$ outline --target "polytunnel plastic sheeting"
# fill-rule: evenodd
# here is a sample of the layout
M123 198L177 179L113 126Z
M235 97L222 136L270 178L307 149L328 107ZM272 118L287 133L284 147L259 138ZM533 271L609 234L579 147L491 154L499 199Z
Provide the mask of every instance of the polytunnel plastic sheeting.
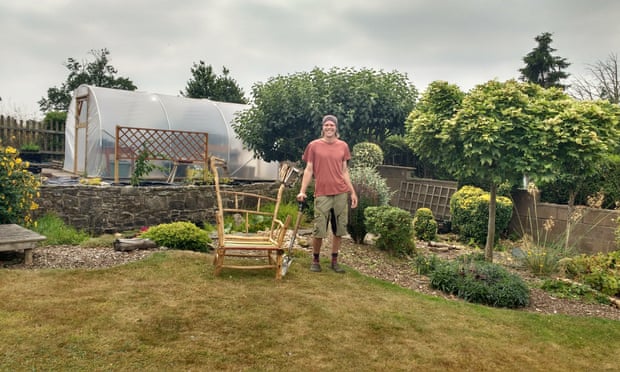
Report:
M277 162L268 163L254 158L252 153L244 149L242 143L236 135L231 125L237 112L247 109L249 105L219 102L203 99L196 99L143 92L121 90L83 85L75 90L69 109L66 124L64 170L88 176L113 177L114 139L117 125L136 128L167 129L208 133L208 152L227 161L229 174L232 178L251 180L273 180L277 178ZM79 97L84 97L79 120L81 124L87 123L87 130L79 129L76 134L76 111ZM127 177L121 168L121 177ZM76 135L78 140L76 150L75 145Z

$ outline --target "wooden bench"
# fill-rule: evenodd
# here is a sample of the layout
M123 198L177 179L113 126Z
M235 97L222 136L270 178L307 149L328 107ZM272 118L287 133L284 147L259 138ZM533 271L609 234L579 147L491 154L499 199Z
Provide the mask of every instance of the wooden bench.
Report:
M24 263L27 265L32 265L33 261L33 250L36 246L36 243L46 239L46 237L16 224L0 224L0 251L23 251L25 255Z
M213 156L210 160L210 168L214 177L217 205L216 218L218 238L214 260L215 270L215 276L219 275L224 268L245 270L264 269L274 270L276 280L281 279L285 236L292 217L288 215L284 223L277 217L285 185L281 184L275 197L253 193L228 190L223 190L219 180L218 169L223 167L224 163ZM252 224L262 219L267 223L267 230L260 232L250 232ZM228 231L229 226L235 224L240 231ZM273 211L265 211L264 207L269 204L273 204ZM227 258L236 258L232 265Z

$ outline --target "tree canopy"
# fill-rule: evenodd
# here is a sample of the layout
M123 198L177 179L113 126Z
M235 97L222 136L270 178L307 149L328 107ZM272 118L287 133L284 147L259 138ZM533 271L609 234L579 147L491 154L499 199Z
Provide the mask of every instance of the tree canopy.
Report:
M233 78L229 76L230 71L225 67L223 67L221 77L215 74L211 65L207 65L202 59L198 64L194 63L190 71L192 76L187 83L185 90L180 92L182 96L193 98L205 98L216 101L236 103L240 103L245 104L247 101L244 96L244 92Z
M94 57L94 61L84 61L80 62L73 58L68 58L65 67L70 71L66 81L59 87L50 87L47 92L47 97L43 97L38 103L41 111L45 113L52 111L67 111L72 98L72 92L82 84L87 84L96 86L126 90L136 90L137 88L129 78L115 76L119 72L111 65L109 65L109 52L106 48L98 50L91 50L90 54Z
M565 89L567 87L561 83L561 80L568 78L569 74L564 71L570 64L566 59L561 57L552 55L556 50L549 45L552 43L552 33L545 32L535 37L535 39L538 44L533 50L524 57L525 67L519 69L522 81L529 82L539 85L545 88L554 87Z
M417 96L417 90L408 80L407 76L398 72L388 72L365 69L358 70L333 68L327 71L316 68L309 72L303 72L271 78L265 83L258 83L253 86L253 106L239 115L233 126L244 144L257 156L267 161L299 160L308 142L318 137L321 130L320 120L322 116L329 113L337 116L340 136L352 146L360 142L373 142L379 144L390 135L404 133L404 121L414 107Z
M407 138L414 151L439 166L445 167L456 179L477 179L490 189L489 224L485 253L488 260L492 261L492 251L495 238L495 200L497 184L507 181L514 182L525 174L540 180L550 180L560 177L569 178L577 185L581 178L595 171L598 162L617 140L618 109L606 102L576 102L557 88L545 89L530 83L521 83L511 80L503 83L493 80L472 89L459 103L460 91L446 83L436 82L429 86L416 110L412 112L407 121Z
M620 76L618 70L618 55L611 53L605 61L599 60L593 64L589 64L587 68L588 76L575 78L571 85L570 90L571 95L578 99L587 100L604 99L616 104L620 104Z

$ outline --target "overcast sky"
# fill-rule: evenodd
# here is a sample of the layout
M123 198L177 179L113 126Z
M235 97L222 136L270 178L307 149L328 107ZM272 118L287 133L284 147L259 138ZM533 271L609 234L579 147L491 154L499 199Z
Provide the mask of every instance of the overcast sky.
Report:
M249 98L253 83L265 82L271 77L310 70L314 67L368 68L405 73L421 93L432 80L443 80L456 84L466 91L491 79L505 80L519 77L518 69L523 67L523 57L536 46L535 37L544 32L552 32L555 55L566 58L572 64L566 71L575 76L585 76L587 65L606 59L611 53L620 54L620 0L392 0L125 0L0 0L0 114L26 117L39 114L37 101L46 96L47 89L65 82L69 72L63 65L70 56L80 61L93 61L89 51L107 48L110 52L110 64L118 70L117 76L130 78L140 91L178 95L190 78L192 64L204 60L219 75L224 65Z

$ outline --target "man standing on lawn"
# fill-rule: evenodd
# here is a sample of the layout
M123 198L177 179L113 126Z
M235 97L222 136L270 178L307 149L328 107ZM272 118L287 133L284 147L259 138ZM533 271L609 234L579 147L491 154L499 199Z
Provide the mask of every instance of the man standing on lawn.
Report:
M325 115L322 120L322 129L321 138L314 140L308 144L301 159L306 163L299 194L297 196L297 201L303 201L307 198L306 191L313 177L315 181L314 200L313 253L313 261L309 270L319 273L322 269L319 260L323 239L327 237L327 229L329 222L333 233L331 261L331 269L338 273L346 272L338 264L338 255L341 244L342 236L347 234L349 191L351 195L351 208L356 208L358 201L357 196L350 179L347 163L351 157L349 148L347 143L339 139L337 118L332 115Z

